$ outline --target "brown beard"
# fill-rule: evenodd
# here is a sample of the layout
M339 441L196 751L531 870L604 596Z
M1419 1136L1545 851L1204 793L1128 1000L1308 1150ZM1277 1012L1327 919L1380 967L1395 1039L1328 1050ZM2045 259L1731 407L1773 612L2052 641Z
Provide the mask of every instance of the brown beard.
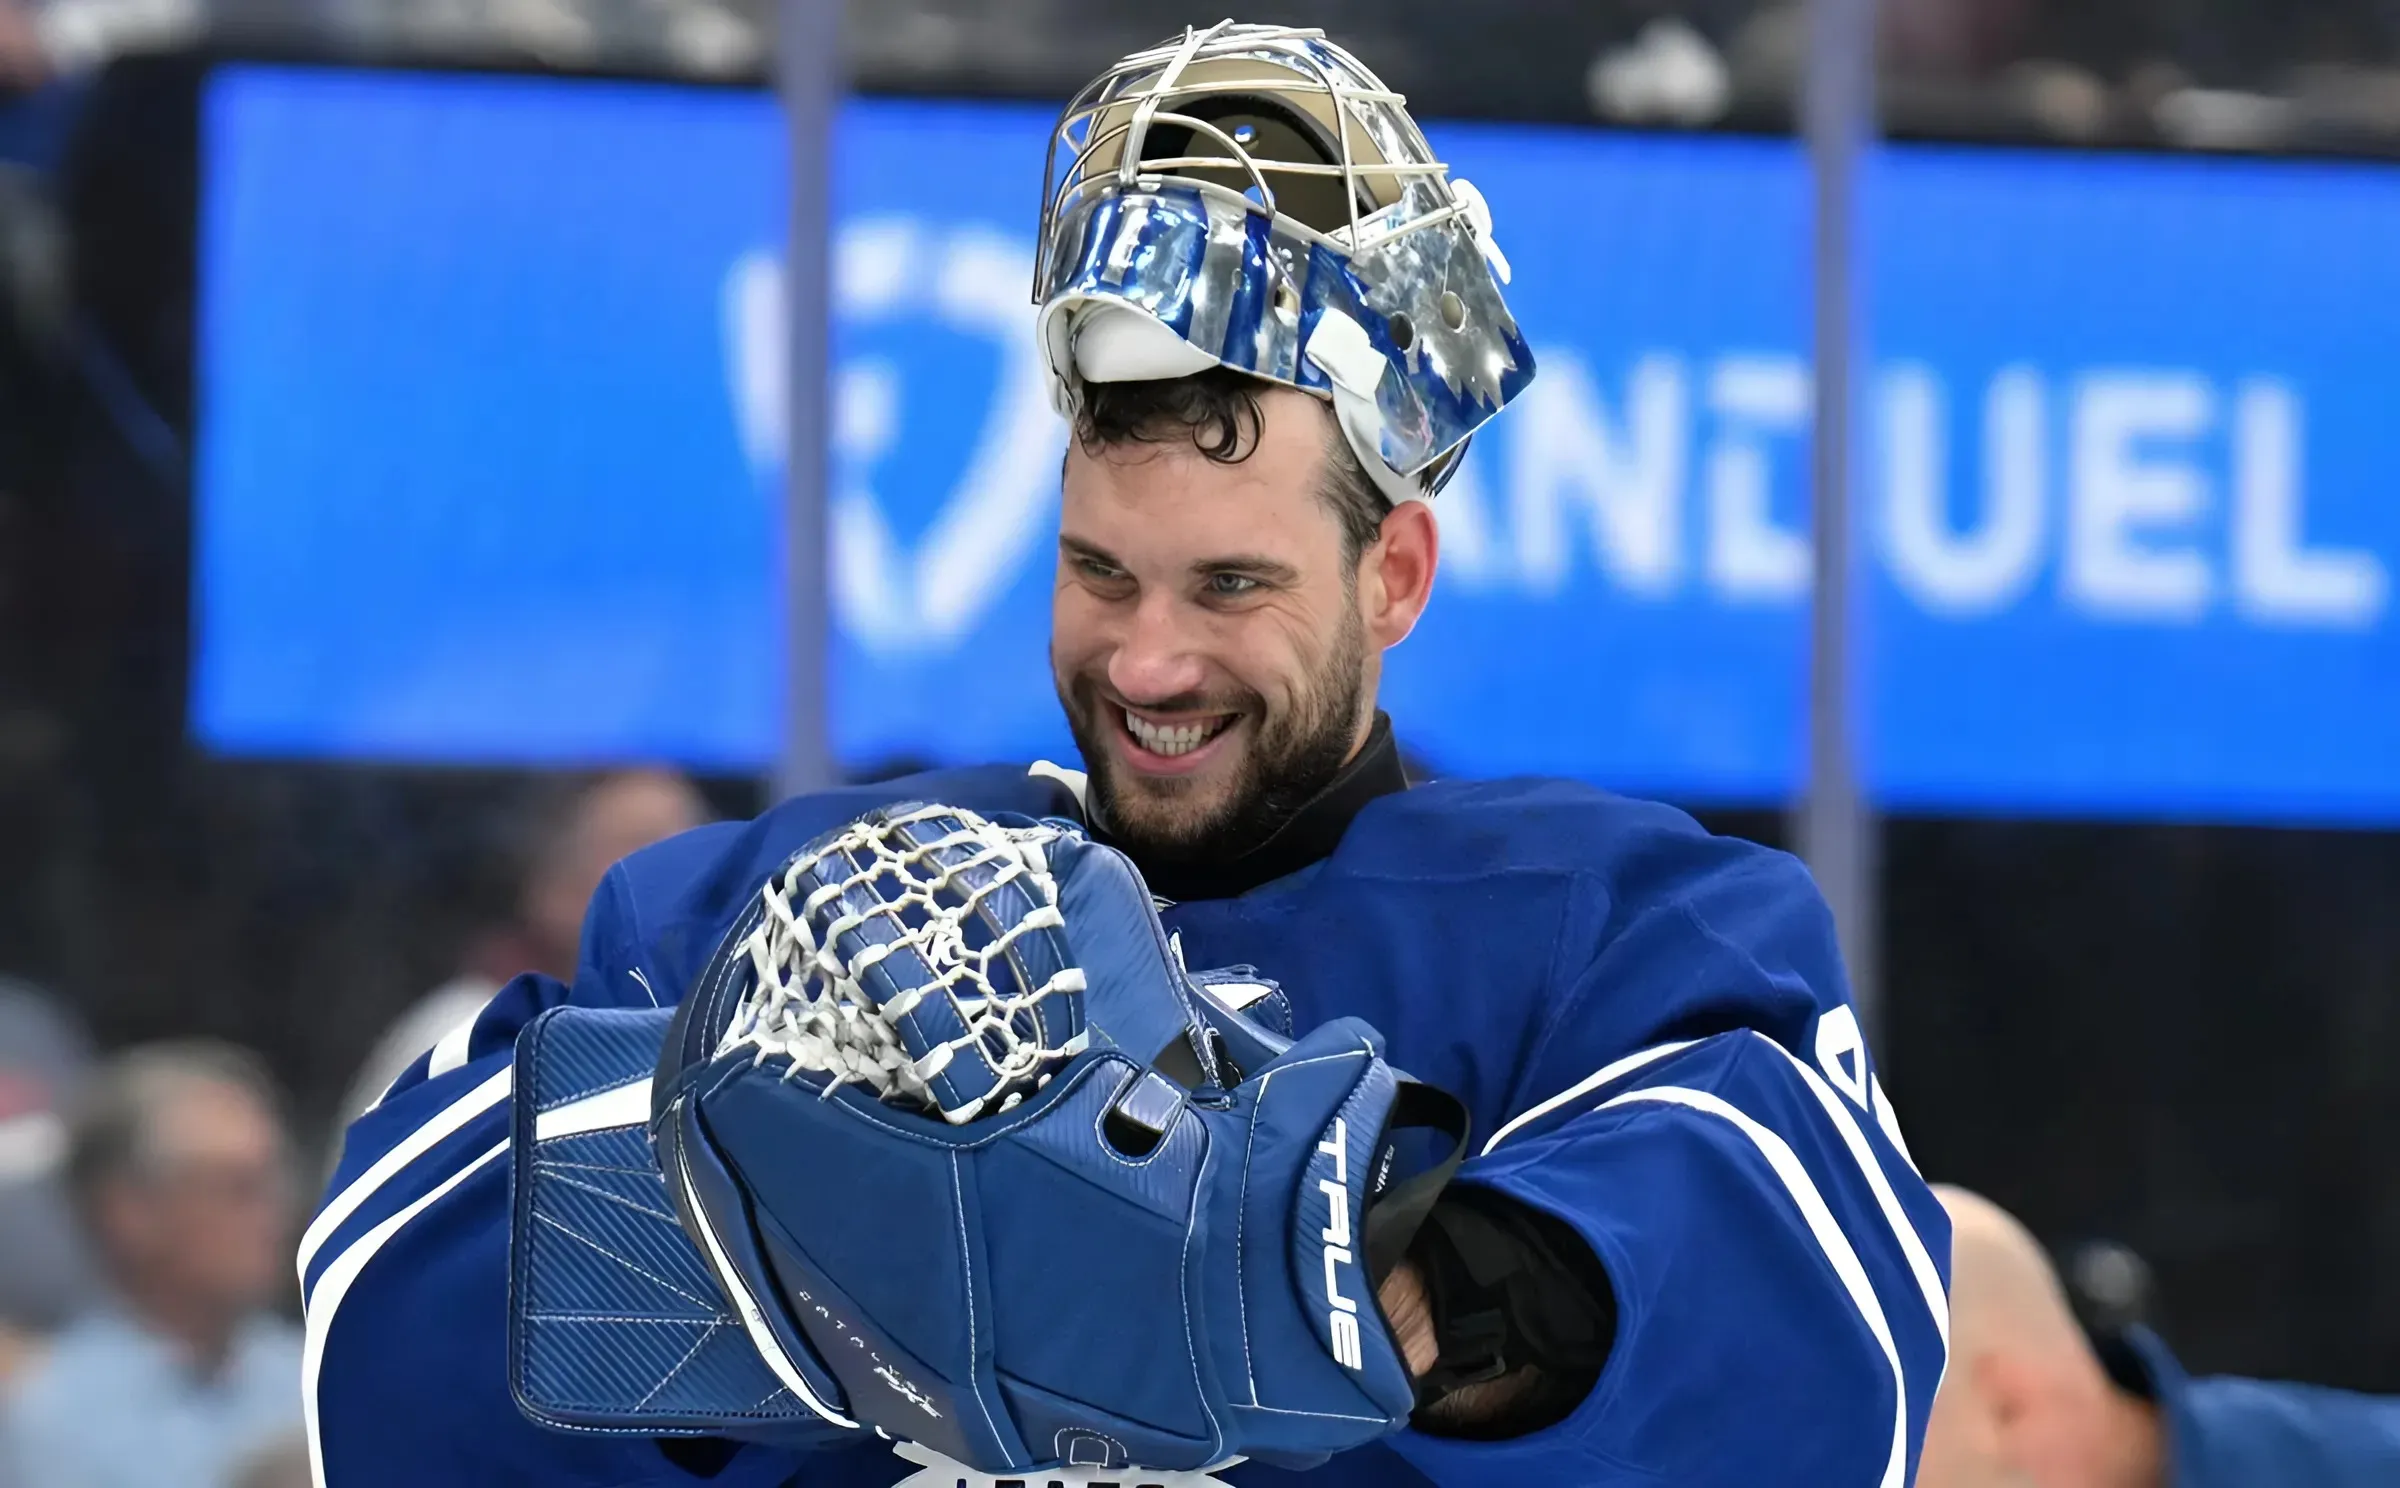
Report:
M1115 775L1120 765L1107 737L1112 728L1094 678L1084 673L1058 682L1058 695L1072 734L1088 769L1087 810L1091 819L1136 860L1227 862L1262 845L1335 778L1352 754L1365 691L1366 638L1362 618L1353 606L1323 661L1286 711L1270 718L1263 698L1252 690L1218 698L1195 694L1159 702L1159 711L1237 713L1252 721L1255 737L1228 788L1214 806L1200 811L1183 802L1195 782L1173 776L1131 793Z

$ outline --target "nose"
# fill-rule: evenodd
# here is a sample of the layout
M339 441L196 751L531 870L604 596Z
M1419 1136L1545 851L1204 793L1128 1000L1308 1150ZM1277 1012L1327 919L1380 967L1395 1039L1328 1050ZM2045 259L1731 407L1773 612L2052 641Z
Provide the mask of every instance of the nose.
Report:
M1123 698L1136 704L1162 701L1200 689L1207 678L1207 666L1199 645L1200 637L1171 595L1146 594L1134 607L1106 668L1109 684Z

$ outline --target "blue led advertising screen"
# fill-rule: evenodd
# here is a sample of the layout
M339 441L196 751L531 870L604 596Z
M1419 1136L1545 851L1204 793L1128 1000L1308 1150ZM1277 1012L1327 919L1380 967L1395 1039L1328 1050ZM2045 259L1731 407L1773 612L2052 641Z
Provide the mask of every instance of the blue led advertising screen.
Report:
M781 710L783 128L764 94L592 81L229 66L212 80L204 122L193 728L226 752L492 763L653 757L748 771L774 757ZM1894 809L2400 822L2400 431L2391 358L2400 341L2400 170L2356 165L1886 145L1869 162L1862 237L1870 334L1856 494L1863 551L1861 734L1869 786ZM1807 636L1808 171L1790 141L1436 123L1434 143L1490 199L1540 373L1439 500L1445 567L1433 611L1392 659L1385 698L1411 748L1444 773L1553 772L1697 800L1783 800L1802 775ZM861 98L843 110L834 147L830 721L837 754L852 765L1023 757L1066 750L1043 651L1062 432L1043 395L1026 298L1047 108Z

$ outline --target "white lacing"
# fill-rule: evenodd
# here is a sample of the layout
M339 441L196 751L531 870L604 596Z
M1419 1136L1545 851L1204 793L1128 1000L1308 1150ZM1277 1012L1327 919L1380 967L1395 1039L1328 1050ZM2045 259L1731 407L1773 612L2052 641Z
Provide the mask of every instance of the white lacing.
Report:
M1050 1064L1081 1050L1082 1034L1058 1048L1044 1047L1033 1008L1055 993L1081 993L1085 980L1079 968L1061 969L1037 987L1023 988L1005 957L1022 936L1064 926L1044 846L1061 835L1054 827L1001 827L961 808L934 805L851 827L815 852L797 858L763 887L763 919L742 945L757 982L733 1017L717 1053L754 1047L758 1062L787 1059L786 1079L804 1071L830 1075L827 1090L855 1080L885 1099L917 1104L957 1122L1012 1105L1045 1077ZM948 998L964 1034L912 1056L897 1022L937 993ZM946 1109L929 1083L966 1050L990 1068L990 1093ZM860 980L868 970L903 948L915 952L932 974L878 1006ZM1019 883L1036 907L997 930L980 912L995 891ZM919 843L911 828L938 819L950 824L936 839Z

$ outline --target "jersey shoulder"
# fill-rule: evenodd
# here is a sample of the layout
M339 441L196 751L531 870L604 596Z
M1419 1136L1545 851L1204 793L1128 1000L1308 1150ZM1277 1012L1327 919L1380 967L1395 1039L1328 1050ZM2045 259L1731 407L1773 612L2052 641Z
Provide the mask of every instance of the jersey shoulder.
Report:
M1518 777L1484 781L1436 781L1375 800L1361 813L1341 847L1343 855L1427 869L1439 865L1462 876L1501 871L1554 871L1634 886L1654 882L1663 886L1690 872L1747 866L1805 873L1789 855L1750 841L1713 834L1685 812L1662 803L1623 796L1580 781L1541 777Z
M1801 964L1822 1001L1846 997L1828 911L1808 869L1790 854L1748 840L1711 833L1683 811L1569 780L1522 778L1479 782L1438 782L1380 799L1363 811L1336 855L1360 879L1416 879L1436 898L1559 906L1562 941L1596 957L1638 922L1654 929L1630 941L1697 974L1702 963L1733 954L1745 963L1744 980L1762 964ZM1491 885L1507 882L1518 888L1495 897Z
M2343 1488L2391 1482L2400 1470L2400 1400L2356 1394L2312 1385L2221 1376L2190 1380L2170 1395L2178 1456L2188 1456L2197 1468L2190 1481L2238 1483L2266 1488L2307 1483L2312 1488Z
M1539 1044L1561 1073L1597 1070L1635 1049L1737 1029L1756 1030L1799 1055L1813 1051L1815 1021L1848 1003L1849 989L1830 912L1806 867L1789 854L1748 840L1712 834L1683 811L1566 780L1525 778L1478 782L1438 782L1380 799L1363 810L1335 858L1352 863L1353 889L1370 897L1396 891L1412 905L1400 934L1422 959L1448 968L1469 964L1484 982L1479 1005L1500 1009L1509 979L1538 987L1541 1005L1527 1014L1550 1028Z

